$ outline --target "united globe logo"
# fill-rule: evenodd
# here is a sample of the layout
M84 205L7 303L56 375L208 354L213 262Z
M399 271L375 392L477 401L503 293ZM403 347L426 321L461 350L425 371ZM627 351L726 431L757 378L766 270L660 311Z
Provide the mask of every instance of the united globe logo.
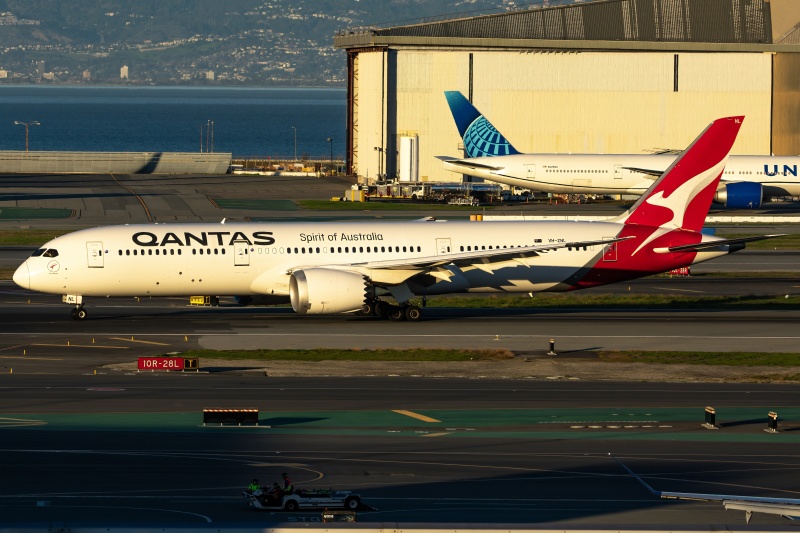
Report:
M469 126L465 133L464 138L464 146L467 153L468 157L479 157L509 155L515 153L510 144L485 117L481 116Z

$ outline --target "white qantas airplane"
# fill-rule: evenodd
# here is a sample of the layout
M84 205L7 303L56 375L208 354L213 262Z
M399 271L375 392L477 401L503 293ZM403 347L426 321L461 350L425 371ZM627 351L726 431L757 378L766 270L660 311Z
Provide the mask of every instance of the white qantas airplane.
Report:
M463 142L468 159L440 156L446 170L534 191L562 194L642 195L653 183L676 158L676 154L524 154L515 149L501 133L458 91L447 91L445 95ZM733 208L757 208L769 198L783 196L800 196L799 157L732 155L729 159L713 200Z
M800 520L800 499L794 498L753 497L749 496L700 493L667 492L657 491L615 457L609 454L615 461L654 495L664 499L670 499L700 501L720 501L726 510L739 510L745 512L745 521L749 524L753 513L774 514L793 521Z
M258 299L276 297L288 299L296 313L325 314L359 311L400 320L419 320L420 308L407 304L413 296L468 292L505 292L568 291L642 277L709 260L744 248L744 242L771 237L761 236L726 240L700 232L743 117L731 117L714 121L652 186L629 211L609 222L545 222L508 221L484 222L423 220L411 222L302 222L120 225L81 230L56 238L39 249L16 270L12 279L23 288L62 296L62 301L74 305L72 317L79 320L88 316L82 301L87 296L151 296L230 295ZM398 303L392 306L379 298L389 293Z

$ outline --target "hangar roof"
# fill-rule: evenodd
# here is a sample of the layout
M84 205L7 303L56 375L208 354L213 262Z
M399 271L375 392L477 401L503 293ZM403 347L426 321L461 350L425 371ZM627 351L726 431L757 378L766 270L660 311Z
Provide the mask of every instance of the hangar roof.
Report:
M706 51L800 52L800 9L791 7L800 3L795 0L664 0L596 0L577 4L570 0L539 0L520 11L381 28L371 27L346 30L333 37L336 48L356 48L380 46L430 46L549 49L656 50ZM782 35L773 35L773 20L778 17L776 23Z

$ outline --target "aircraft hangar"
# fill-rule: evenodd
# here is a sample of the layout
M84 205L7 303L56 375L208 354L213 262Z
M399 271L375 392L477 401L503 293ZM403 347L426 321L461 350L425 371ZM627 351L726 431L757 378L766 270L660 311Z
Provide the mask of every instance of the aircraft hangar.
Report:
M492 15L453 18L402 26L358 28L342 31L334 37L334 46L348 53L347 166L363 182L374 182L381 177L426 181L461 181L461 176L444 170L436 156L463 157L463 147L443 92L458 89L494 124L519 151L545 153L642 153L662 149L683 149L715 118L733 115L747 116L733 154L800 155L800 2L793 0L542 0L513 11Z

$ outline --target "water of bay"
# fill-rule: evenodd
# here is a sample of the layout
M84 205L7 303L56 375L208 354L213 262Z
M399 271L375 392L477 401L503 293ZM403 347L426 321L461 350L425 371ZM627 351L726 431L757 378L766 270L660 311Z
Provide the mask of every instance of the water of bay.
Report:
M0 86L0 150L25 150L25 126L13 123L38 121L39 125L29 125L29 149L39 151L114 151L195 152L212 150L218 152L231 152L236 157L257 157L288 158L305 156L328 159L332 148L335 159L344 156L346 93L344 89L294 88L226 88L38 86Z

